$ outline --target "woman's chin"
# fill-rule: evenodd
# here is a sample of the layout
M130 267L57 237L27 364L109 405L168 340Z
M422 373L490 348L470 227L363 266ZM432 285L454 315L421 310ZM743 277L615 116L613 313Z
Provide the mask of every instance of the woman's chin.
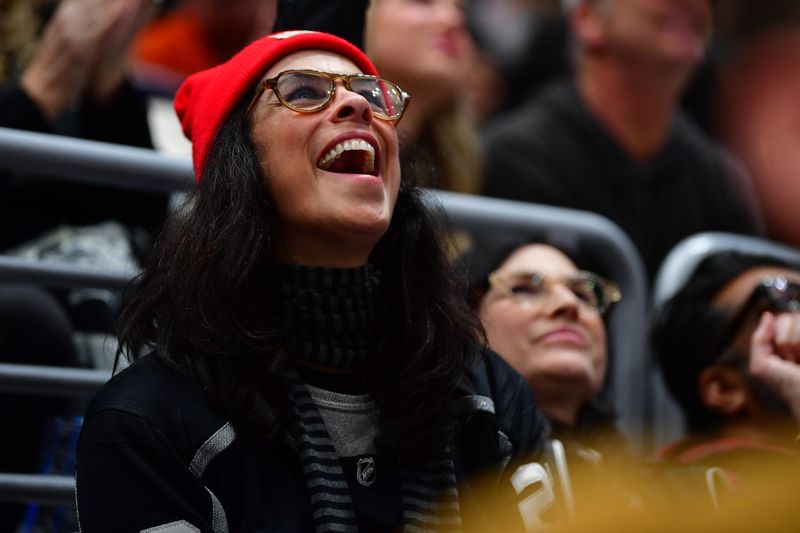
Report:
M552 353L550 358L540 366L540 372L549 379L560 381L575 383L594 383L596 372L587 354L571 350L562 350L557 353Z
M370 216L356 216L345 222L343 225L344 230L356 238L372 238L377 242L387 230L390 224L390 217L378 215Z

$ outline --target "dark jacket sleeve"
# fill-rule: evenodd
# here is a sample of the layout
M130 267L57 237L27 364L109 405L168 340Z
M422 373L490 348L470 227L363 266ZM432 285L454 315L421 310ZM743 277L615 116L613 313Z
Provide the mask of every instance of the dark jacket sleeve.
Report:
M492 403L490 419L495 432L501 432L501 441L499 448L495 439L492 444L473 442L463 442L467 447L476 449L475 458L489 449L497 449L503 458L490 458L474 461L472 457L467 460L472 463L480 463L473 470L479 471L500 461L507 461L511 456L516 461L537 460L543 452L548 436L549 427L534 405L532 390L527 382L497 354L487 348L482 350L479 360L470 375L471 389L470 393L473 398L488 398ZM479 408L467 420L467 425L474 425L477 417L486 410ZM485 432L485 428L469 428L470 440L476 435Z
M106 409L93 414L85 420L78 447L76 483L77 487L76 500L82 533L135 532L184 520L204 533L212 531L212 508L211 497L200 481L193 476L183 459L163 432L148 421L134 414L118 410Z
M78 118L78 129L73 133L81 138L145 148L153 148L148 122L145 96L130 84L126 79L111 99L102 106L94 106L87 102L82 105ZM44 116L38 106L20 86L14 85L0 92L0 127L11 128L42 133L54 133L54 127Z
M80 118L80 133L83 138L94 140L143 148L152 148L153 146L147 119L147 104L145 95L125 79L111 99L102 106L94 106L89 102L85 102L81 109Z
M491 415L487 414L487 405L475 410L465 423L460 440L460 450L466 481L459 488L462 507L464 532L505 532L524 531L525 515L529 513L523 499L538 491L528 483L524 494L512 480L519 468L527 464L542 469L540 462L544 452L548 428L533 403L532 392L527 382L495 353L487 350L472 374L473 398L479 402L482 396L491 400ZM545 500L550 501L549 495L545 494Z
M534 405L532 389L522 376L513 369L495 352L487 350L485 357L485 363L489 384L492 389L499 429L507 435L513 447L513 455L521 461L537 459L543 451L547 436L548 426L544 422L542 416Z
M27 93L18 86L12 86L0 92L0 127L19 129L42 133L49 133L51 130L51 126L46 119L34 101L29 97Z

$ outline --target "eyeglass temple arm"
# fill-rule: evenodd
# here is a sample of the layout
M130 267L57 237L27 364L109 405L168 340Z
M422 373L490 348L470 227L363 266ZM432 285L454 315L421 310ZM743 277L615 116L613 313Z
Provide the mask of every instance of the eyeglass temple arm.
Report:
M273 85L273 80L265 80L259 84L259 87L255 94L251 100L242 117L242 120L245 121L253 109L260 98L267 89Z

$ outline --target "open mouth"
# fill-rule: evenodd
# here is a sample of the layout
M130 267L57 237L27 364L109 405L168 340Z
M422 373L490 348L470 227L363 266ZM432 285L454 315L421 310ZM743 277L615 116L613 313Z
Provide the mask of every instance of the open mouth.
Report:
M375 154L375 149L370 143L362 139L350 139L337 144L318 161L317 165L320 169L336 173L376 175Z

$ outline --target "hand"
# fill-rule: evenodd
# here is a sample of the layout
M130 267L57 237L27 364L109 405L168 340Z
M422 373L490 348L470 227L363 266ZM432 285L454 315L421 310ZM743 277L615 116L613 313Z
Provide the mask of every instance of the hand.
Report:
M157 10L156 5L152 0L106 0L110 4L117 4L112 8L117 10L116 16L110 25L109 30L104 37L100 52L92 68L88 83L87 91L88 95L96 105L101 105L115 94L124 77L130 45L138 31L154 16Z
M73 102L87 94L97 103L103 103L115 92L122 80L127 51L134 34L155 14L155 6L151 0L62 0L44 31L34 58L23 74L21 82L22 87L37 104L47 119L52 121Z
M62 0L52 18L46 26L33 59L22 75L21 86L39 107L46 118L52 121L73 102L82 95L98 52L102 47L102 39L119 11L118 1L110 2L106 0Z
M776 316L766 311L762 316L760 323L751 338L750 373L765 384L789 405L796 420L800 423L800 313L783 313Z

